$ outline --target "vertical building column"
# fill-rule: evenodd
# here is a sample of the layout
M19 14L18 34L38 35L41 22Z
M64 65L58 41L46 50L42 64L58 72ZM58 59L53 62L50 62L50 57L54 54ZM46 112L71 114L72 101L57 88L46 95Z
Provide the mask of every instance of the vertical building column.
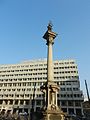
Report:
M5 100L3 100L2 105L2 109L6 108L5 107Z
M16 100L13 100L12 111L13 112L14 111L15 101Z
M34 106L34 111L36 111L36 101L35 99Z
M8 100L7 105L7 109L8 109L10 104L10 100Z
M20 100L18 100L18 106L20 106Z
M73 101L74 109L74 114L76 115L75 103L75 101Z
M83 110L83 106L81 101L81 109L82 115L84 115Z
M15 100L13 100L13 105L15 105Z
M5 105L5 101L4 99L2 104Z
M67 102L67 113L69 113L68 106L69 106L68 103L68 99Z
M10 100L8 100L7 105L11 104L10 103Z
M26 105L26 101L24 99L24 105Z

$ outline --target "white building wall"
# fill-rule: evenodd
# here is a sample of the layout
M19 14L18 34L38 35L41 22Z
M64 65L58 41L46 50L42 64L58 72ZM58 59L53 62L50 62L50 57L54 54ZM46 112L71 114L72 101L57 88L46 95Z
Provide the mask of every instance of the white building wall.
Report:
M47 61L45 60L36 60L32 61L27 61L17 64L4 65L0 65L0 109L4 109L2 108L9 109L18 109L22 112L23 108L28 110L28 113L30 110L28 109L32 108L31 101L33 99L34 87L35 85L35 97L34 110L39 109L42 107L43 103L43 95L41 91L40 92L40 87L47 79ZM78 72L77 65L74 60L57 60L59 61L54 61L53 65L54 71L54 81L60 86L60 90L58 94L58 104L62 106L60 107L65 111L69 113L70 113L71 110L75 112L73 113L78 113L78 109L80 111L82 108L81 102L83 101L83 94L81 90L80 89L79 75ZM71 101L71 105L70 103Z

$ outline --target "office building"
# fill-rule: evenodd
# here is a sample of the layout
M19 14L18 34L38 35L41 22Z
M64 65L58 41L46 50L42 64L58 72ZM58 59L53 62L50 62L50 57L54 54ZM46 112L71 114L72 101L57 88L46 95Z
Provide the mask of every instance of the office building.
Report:
M34 111L40 110L42 107L44 103L44 96L42 92L40 90L40 86L44 84L42 83L45 83L47 79L47 60L45 59L38 59L40 60L24 61L23 62L16 64L12 64L0 65L0 109L13 110L19 110L19 112L21 112L25 111L29 113L31 108L34 107ZM60 106L63 111L68 113L71 114L76 114L78 115L83 114L82 103L84 99L83 94L83 93L80 89L80 84L78 70L75 60L69 60L55 60L53 63L54 80L55 84L56 82L60 88L58 95L57 93L58 101L58 106ZM33 99L33 103L32 105L32 101Z

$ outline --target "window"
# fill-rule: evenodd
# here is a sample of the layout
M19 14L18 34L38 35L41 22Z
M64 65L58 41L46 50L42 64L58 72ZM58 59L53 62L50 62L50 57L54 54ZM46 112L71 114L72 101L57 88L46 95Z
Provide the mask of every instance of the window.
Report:
M7 91L11 91L11 89L7 89Z
M12 89L12 91L15 91L15 89Z
M18 103L18 100L15 100L15 105L19 104Z
M20 78L17 80L22 81L22 79Z
M65 91L65 88L61 88L61 91Z
M7 85L7 83L4 83L5 88Z
M71 88L67 88L67 91L71 91L73 89Z
M19 97L19 94L15 95L18 97Z
M10 83L7 85L10 87L13 85Z
M43 64L39 64L39 66L43 66Z
M23 83L23 86L26 86L26 83Z
M25 89L22 89L22 91L25 91Z
M36 105L41 105L41 100L36 100Z
M6 89L3 89L3 91L6 91Z
M24 98L24 94L19 95Z
M29 105L29 102L31 101L27 100L26 101L26 105Z
M57 94L57 98L58 97L61 95Z
M25 94L25 97L29 97L29 94Z
M67 102L65 101L61 101L61 105L63 106L67 106Z
M20 91L20 89L17 89L17 91Z
M71 85L71 82L66 82L66 85Z
M73 101L68 101L68 106L73 106Z
M13 100L10 100L10 105L14 104L13 103Z
M20 100L20 105L23 105L24 101L22 100Z
M61 82L60 85L65 85L65 82Z
M73 88L74 91L78 91L79 88Z
M21 83L18 83L18 86L21 86Z
M27 88L27 91L31 91L31 88Z
M31 82L26 84L28 85L26 86L31 86Z
M75 106L81 106L81 102L79 101L75 101Z

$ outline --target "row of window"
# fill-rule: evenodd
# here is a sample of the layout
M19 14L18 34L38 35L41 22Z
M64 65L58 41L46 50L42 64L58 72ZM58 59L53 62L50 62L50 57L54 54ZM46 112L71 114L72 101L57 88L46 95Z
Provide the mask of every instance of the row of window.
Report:
M31 80L29 81L34 80L43 80L41 79L46 80L48 78L46 77L37 77L39 78L35 77L33 78L22 78L14 79L16 78L12 79L0 79L1 82L6 81L6 82L9 81L26 81L29 80L27 81Z
M58 65L61 64L59 65L68 64L75 64L75 62L73 61L69 62L55 62L54 65Z
M32 99L33 95L34 94L0 94L0 97L4 98L5 97L14 97L14 99L21 97L19 98L23 97L22 98L26 97L24 98L28 97ZM36 97L38 98L39 96L39 98L43 97L43 94L37 94Z
M60 81L55 83L57 83L57 85L79 85L79 81Z
M18 104L23 105L23 104L26 105L30 105L31 101L29 100L8 100L10 101L6 100L2 101L4 100L0 100L0 104L7 104L14 105L12 104L16 105L20 105ZM81 107L81 101L63 101L65 100L61 101L58 100L58 106L69 106L78 107L76 106ZM43 104L43 100L35 100L37 106L38 105L42 105Z
M47 70L47 68L39 68L35 69L25 69L13 70L8 70L0 71L0 73L8 73L13 72L11 73L16 72L23 72L34 71Z
M40 88L26 88L28 89L22 88L24 89L17 88L19 89L0 89L0 91L6 92L7 91L11 92L9 91L15 91L19 92L24 91L34 91L34 89L37 91L40 91Z
M4 69L17 68L22 68L27 67L25 68L29 67L33 67L36 66L34 67L39 66L47 66L46 62L45 64L43 63L31 64L29 64L30 62L29 63L24 65L25 64L21 65L17 65L7 66L1 66L0 69ZM54 62L54 65L58 65L61 64L59 65L70 64L75 64L75 62L73 61L66 62L62 61L64 62ZM37 62L37 60L32 62L35 62L33 63ZM45 61L40 61L43 62Z
M78 88L67 88L63 87L65 88L60 88L60 91L78 91L80 89Z
M74 101L76 102L72 101L63 101L65 100L62 101L58 100L58 105L65 106L79 106L80 108L81 104L81 101Z
M76 98L74 97L78 98L76 97L80 98L78 97L83 97L83 94L58 94L58 97L64 98L68 97L69 98L74 98L72 97Z
M26 91L34 91L34 89L37 91L40 91L40 88L26 88L28 89L22 88L24 89L17 88L19 89L3 89L1 90L0 88L0 91L4 91L2 92L9 91L19 91L17 92ZM78 88L60 88L60 91L78 91L80 89Z
M6 74L0 75L0 77L4 77L7 76L5 77L14 76L25 76L38 75L44 75L48 73L25 73L23 74Z
M62 71L60 72L54 72L54 74L60 74L71 73L78 73L78 71Z
M14 86L12 87L19 86L40 86L44 84L44 82L22 82L18 83L14 82L16 83L0 83L0 87L9 87ZM58 84L56 85L79 85L79 81L60 81L58 82L54 82ZM17 81L17 80L18 79L14 80ZM45 79L46 79L46 78L45 77ZM64 88L63 87L63 89L64 89ZM75 88L74 89L75 91ZM69 90L69 89L68 88L68 90Z
M79 76L62 76L58 77L55 77L53 78L58 80L59 79L79 79Z
M32 82L24 82L22 83L0 83L0 87L5 87L18 86L39 86L43 85L44 82L36 82L38 83ZM55 82L59 85L78 85L79 84L77 80L76 82L74 81L70 82L66 81L68 82Z
M17 98L21 97L25 98L23 97L27 97L31 98L33 95L34 94L14 94L16 95L12 94L0 94L0 97L13 97ZM77 98L82 98L84 96L81 94L57 94L57 97L60 98L68 98L66 97L70 98L74 98L72 99ZM38 94L37 93L36 98L41 97L43 98L44 97L43 94Z
M47 80L47 77L36 77L32 78L24 78L12 79L0 79L1 82L6 81L6 82L9 81L23 81L21 80L25 81L30 80L30 81L33 80ZM73 79L78 80L79 78L79 76L63 76L59 77L54 77L55 80L64 79L71 79L69 80ZM0 83L0 85L1 87L3 83ZM9 84L9 83L8 82L8 84Z
M19 65L15 66L17 65L13 66L15 65L11 66L4 66L0 67L0 69L4 69L17 68L23 68L32 67L36 66L34 67L39 66L44 66L42 65L46 66L48 64L37 64L33 65L35 64L32 64L28 65Z
M77 68L77 66L65 66L63 67L54 67L54 69L68 69L73 68Z
M25 69L13 70L8 70L0 71L0 73L4 73L17 72L23 72L34 71L47 70L47 68L35 68L31 69ZM67 66L63 67L54 67L55 71L57 69L66 69L73 68L77 68L77 66Z
M25 82L23 83L2 83L1 82L0 87L5 87L18 86L35 86L35 82L31 82L33 83L29 82L27 83ZM43 83L42 82L38 82L37 85L38 86L42 85Z
M24 76L31 75L29 76L34 75L47 75L47 72L41 73L43 72L38 72L40 73L30 73L18 74L6 74L0 75L0 77L2 77L9 76L7 77L12 76ZM54 74L64 74L67 73L65 74L70 73L78 73L78 71L62 71L60 72L54 72Z

